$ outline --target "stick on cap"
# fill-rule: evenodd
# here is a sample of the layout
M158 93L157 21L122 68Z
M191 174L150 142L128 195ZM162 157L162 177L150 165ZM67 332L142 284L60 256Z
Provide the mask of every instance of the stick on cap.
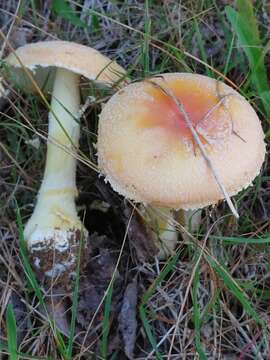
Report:
M136 201L163 207L193 209L213 204L224 197L210 168L201 152L174 99L161 89L168 89L180 101L204 147L209 158L228 194L233 195L250 184L260 170L265 156L264 134L259 119L250 104L238 93L230 87L221 82L205 76L186 73L174 73L131 84L114 95L104 107L100 117L98 141L98 160L101 171L117 192Z

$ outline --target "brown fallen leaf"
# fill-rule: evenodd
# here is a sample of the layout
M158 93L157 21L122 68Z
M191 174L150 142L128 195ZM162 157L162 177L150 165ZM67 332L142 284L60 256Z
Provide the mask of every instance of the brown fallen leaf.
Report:
M67 314L68 305L67 302L67 298L62 295L60 290L58 294L57 294L54 289L54 292L50 297L45 300L48 313L55 323L57 329L61 331L60 332L68 337L69 335L69 322Z
M123 339L124 345L124 349L126 356L130 359L134 359L134 354L133 356L134 351L136 336L137 325L136 314L137 302L138 294L137 281L136 277L127 287L125 291L120 313L118 317L119 325L119 329L121 333Z
M136 252L138 259L143 263L153 259L154 256L158 254L159 250L156 245L156 235L151 228L147 226L147 225L138 212L134 211L134 213L131 218L132 211L133 211L130 205L126 205L124 211L126 218L126 224L128 227L127 232L128 230L128 237L130 241L130 246L134 248Z
M12 305L16 322L17 332L17 346L19 346L22 342L24 338L27 333L28 327L28 320L27 316L28 314L26 306L21 300L21 297L14 291L12 291L10 302Z
M80 283L80 289L77 318L77 321L82 328L86 329L104 296L104 294L107 289L115 270L116 262L116 257L113 251L111 251L107 248L109 240L106 236L100 236L95 233L90 236L90 246L92 250L92 254L89 259L82 275ZM116 270L114 286L114 295L111 310L112 314L114 312L121 293L122 284L122 278ZM103 308L101 308L100 314L102 314ZM99 316L96 321L100 321Z

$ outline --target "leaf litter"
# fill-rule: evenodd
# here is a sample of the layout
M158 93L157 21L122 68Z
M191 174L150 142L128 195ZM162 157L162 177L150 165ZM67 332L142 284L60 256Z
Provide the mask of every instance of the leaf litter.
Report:
M118 317L119 323L119 329L121 333L123 339L124 345L124 350L127 357L131 360L134 356L134 351L136 338L137 324L137 318L136 320L137 311L138 289L137 278L135 277L133 281L127 285L124 295L120 313Z

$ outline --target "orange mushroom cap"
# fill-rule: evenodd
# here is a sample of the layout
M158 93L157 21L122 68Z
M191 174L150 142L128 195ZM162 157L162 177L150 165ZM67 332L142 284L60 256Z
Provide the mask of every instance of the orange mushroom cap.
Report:
M250 104L238 93L230 87L221 82L205 76L186 73L164 74L146 81L133 83L116 93L105 106L100 116L98 142L98 160L101 171L117 192L135 201L170 208L194 209L215 203L224 197L210 167L197 144L174 97L180 101L206 151L212 165L229 195L233 195L250 184L260 170L265 156L264 134L259 119Z

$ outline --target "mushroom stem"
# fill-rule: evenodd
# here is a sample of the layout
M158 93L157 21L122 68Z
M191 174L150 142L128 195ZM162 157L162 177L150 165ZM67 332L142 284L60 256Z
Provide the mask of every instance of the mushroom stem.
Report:
M201 221L202 209L198 209L194 210L180 210L178 211L182 213L182 222L179 223L184 226L189 232L194 233L199 230L200 224L201 226Z
M80 106L79 81L79 76L65 69L57 69L52 95L51 108L49 115L49 125L46 164L44 178L41 186L40 193L41 197L50 195L52 190L56 190L55 196L69 195L73 204L74 202L74 196L77 192L75 180L76 176L75 170L76 168L76 159L72 152L75 153L78 147L79 135L79 123L77 120ZM61 188L61 195L57 192Z
M184 230L180 229L180 233L183 240L187 241L190 240L190 234L194 235L199 230L201 223L201 221L202 209L191 210L187 210L179 209L176 213L176 221L186 229Z
M148 223L149 223L155 234L155 243L159 251L157 255L159 259L165 259L169 256L175 254L175 249L177 245L178 239L178 234L180 234L183 240L188 240L188 233L186 232L194 233L199 230L201 219L201 209L195 210L185 210L181 209L177 211L169 208L161 207L155 207L148 205L145 209L146 218ZM187 231L176 230L176 224L177 222L184 227Z
M39 277L51 286L51 276L56 285L66 286L70 285L70 276L76 268L76 260L81 241L87 234L76 212L75 199L77 192L75 180L76 161L79 136L79 125L77 120L80 115L79 76L81 75L86 79L108 86L117 85L126 72L122 67L96 50L76 43L64 41L45 41L26 45L11 52L5 60L6 66L5 75L24 91L29 93L42 95L39 89L43 90L44 96L40 96L44 99L47 93L52 91L52 82L55 78L52 96L51 111L49 118L47 161L43 180L39 192L33 214L26 225L24 235L30 251L31 261L37 271ZM79 264L84 265L83 257ZM82 249L82 256L86 249Z
M174 217L175 219L174 211L168 208L162 207L155 207L148 205L145 209L146 218L154 232L156 236L155 243L159 251L157 255L159 259L165 259L174 253L175 249L178 239L178 233L175 228L175 222Z
M25 228L24 234L30 250L34 258L34 265L38 268L44 268L43 262L47 265L45 274L53 277L62 273L69 269L73 269L76 263L75 256L78 243L81 236L87 233L82 224L77 214L75 203L75 198L77 194L76 181L76 158L74 154L78 147L79 135L79 124L77 120L80 105L79 82L79 76L70 71L63 69L57 69L52 96L51 107L51 111L49 115L49 124L46 165L44 176L39 192L35 209Z

